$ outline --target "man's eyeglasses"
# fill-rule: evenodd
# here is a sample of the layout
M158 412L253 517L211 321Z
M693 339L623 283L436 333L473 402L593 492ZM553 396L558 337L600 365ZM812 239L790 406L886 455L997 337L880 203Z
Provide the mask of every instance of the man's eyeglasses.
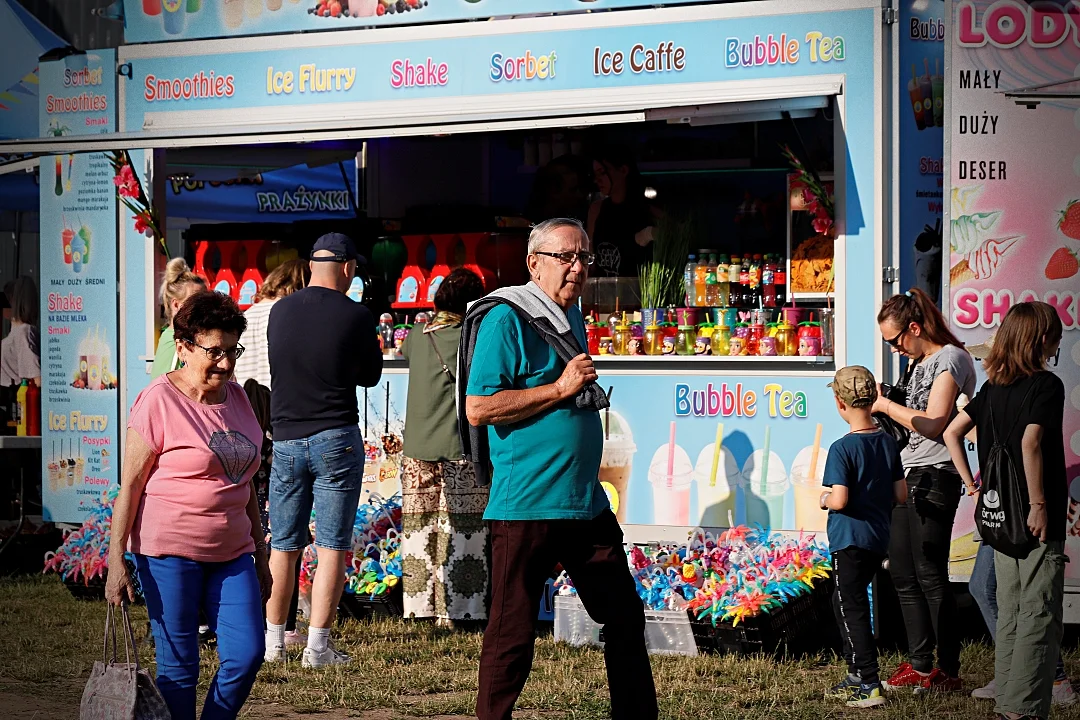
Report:
M896 336L891 339L887 339L885 340L888 345L895 348L899 348L899 344L902 338L908 330L907 326L896 335Z
M234 347L227 350L217 347L206 347L192 341L187 341L193 346L204 350L208 359L214 362L218 362L224 357L228 356L232 360L236 360L244 353L245 349L242 345L238 344Z
M584 266L590 266L595 262L596 256L590 252L570 252L572 251L558 253L541 251L537 251L533 254L546 256L554 258L567 265L572 265L575 260L579 260Z

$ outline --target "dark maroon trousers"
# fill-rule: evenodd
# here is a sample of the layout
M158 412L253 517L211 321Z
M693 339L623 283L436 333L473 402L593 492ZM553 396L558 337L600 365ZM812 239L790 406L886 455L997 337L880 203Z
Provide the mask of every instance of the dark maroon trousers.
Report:
M535 629L545 582L559 562L568 572L589 615L603 627L606 664L613 720L651 720L658 717L656 694L644 638L645 619L643 605L636 592L623 547L623 533L613 513L608 509L592 520L496 521L491 523L492 560L491 575L492 603L480 661L477 717L481 720L510 720L515 703L526 682L533 662Z

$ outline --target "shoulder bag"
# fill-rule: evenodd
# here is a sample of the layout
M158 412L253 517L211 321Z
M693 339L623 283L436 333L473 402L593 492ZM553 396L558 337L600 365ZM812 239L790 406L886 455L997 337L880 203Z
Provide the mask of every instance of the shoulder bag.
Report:
M911 431L905 426L894 420L884 413L874 413L872 416L882 430L892 436L901 450L905 448L909 441ZM907 388L914 370L918 362L912 361L908 365L900 385L894 386L882 384L883 396L897 404L906 406Z
M122 610L124 625L126 663L117 662L116 620L113 615L113 606L108 606L102 661L95 662L80 702L80 720L171 720L171 714L149 671L140 667L127 607L124 603ZM110 657L109 650L110 634L112 642L112 652Z

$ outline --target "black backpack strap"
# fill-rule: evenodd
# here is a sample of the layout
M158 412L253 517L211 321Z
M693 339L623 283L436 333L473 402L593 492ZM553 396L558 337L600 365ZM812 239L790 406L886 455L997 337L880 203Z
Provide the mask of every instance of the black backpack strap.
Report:
M450 380L451 384L455 384L455 378L438 348L434 338L434 331L429 332L425 329L423 333L430 341L433 349L441 365L442 370Z
M1022 416L1022 412L1027 404L1028 400L1039 383L1041 379L1038 375L1029 388L1023 399L1017 414L1009 431L1005 436L1006 442L1011 436L1019 423ZM993 417L991 413L991 420L993 424Z

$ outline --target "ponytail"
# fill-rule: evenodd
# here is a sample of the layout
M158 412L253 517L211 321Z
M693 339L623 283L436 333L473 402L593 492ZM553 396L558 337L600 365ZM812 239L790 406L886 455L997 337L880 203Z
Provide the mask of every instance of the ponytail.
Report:
M962 349L964 345L949 328L946 320L934 301L923 291L917 288L913 288L905 293L896 295L885 302L878 313L877 320L879 324L888 320L893 321L898 327L905 328L914 323L920 326L924 338L938 345L952 345Z

